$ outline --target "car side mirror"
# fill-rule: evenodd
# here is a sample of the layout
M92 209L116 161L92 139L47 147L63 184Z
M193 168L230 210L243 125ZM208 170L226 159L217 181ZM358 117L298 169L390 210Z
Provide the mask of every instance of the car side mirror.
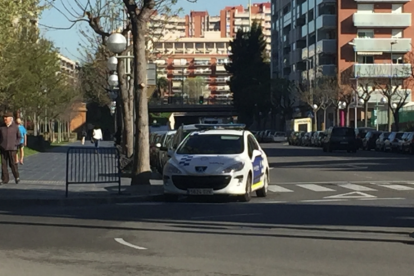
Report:
M174 154L175 150L173 149L169 149L167 152L167 156L171 158Z
M157 143L155 146L158 148L161 148L161 143Z

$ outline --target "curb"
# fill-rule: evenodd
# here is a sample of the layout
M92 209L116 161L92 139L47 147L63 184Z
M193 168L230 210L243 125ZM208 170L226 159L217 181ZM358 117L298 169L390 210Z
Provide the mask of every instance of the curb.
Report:
M129 196L117 195L101 197L89 197L85 198L79 197L69 198L55 198L45 199L25 198L21 199L17 198L11 199L0 199L0 207L19 207L42 206L80 206L103 205L108 204L131 203L139 202L158 201L164 201L164 194L153 194L151 195L145 195Z

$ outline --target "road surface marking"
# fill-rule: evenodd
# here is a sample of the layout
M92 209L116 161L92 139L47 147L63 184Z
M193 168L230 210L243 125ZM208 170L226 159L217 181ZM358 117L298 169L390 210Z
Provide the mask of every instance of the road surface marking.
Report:
M360 199L356 199L359 200L367 201L370 200L403 200L406 198L358 198Z
M269 170L273 170L275 168L271 167L270 166Z
M335 191L335 190L318 185L312 184L299 184L301 185L297 185L297 186L310 190L317 192L322 192Z
M269 191L274 192L293 192L293 191L277 185L269 185L268 188Z
M337 185L347 189L358 191L377 191L377 190L367 187L355 184L347 183L345 184L341 184Z
M148 249L143 247L137 246L127 242L121 238L115 238L114 240L119 243L126 246L136 249L141 250L145 250Z
M405 186L401 185L385 185L381 184L378 186L384 187L395 190L402 191L414 190L414 188L412 187Z
M347 201L346 199L320 199L316 200L302 200L299 202L332 202Z
M244 216L261 215L260 213L248 213L246 214L241 214L225 215L208 216L194 217L190 218L192 219L197 219L214 218L227 217Z
M349 192L351 193L340 194L331 196L323 197L327 199L340 198L352 199L359 198L376 198L376 196L375 196L360 192Z

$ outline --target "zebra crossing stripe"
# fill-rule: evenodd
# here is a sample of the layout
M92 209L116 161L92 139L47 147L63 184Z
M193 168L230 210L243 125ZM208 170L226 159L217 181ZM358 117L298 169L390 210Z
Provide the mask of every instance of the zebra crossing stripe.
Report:
M344 188L356 191L376 191L378 190L374 189L364 186L350 183L345 183L347 184L339 184L339 186Z
M388 185L381 185L379 186L384 187L395 190L402 191L414 190L414 188L412 187L410 187L402 185L390 185L386 184Z
M281 186L275 185L269 185L268 188L269 191L274 192L292 192L294 191L285 188Z
M317 192L327 192L336 191L334 190L329 188L314 184L299 184L301 185L296 185L305 189L311 190Z

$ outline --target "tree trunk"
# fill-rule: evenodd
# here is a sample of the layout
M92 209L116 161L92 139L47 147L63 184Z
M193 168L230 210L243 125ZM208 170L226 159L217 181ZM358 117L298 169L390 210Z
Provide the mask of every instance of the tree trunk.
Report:
M394 113L393 111L394 121L395 128L394 129L397 133L399 130L399 109L396 109Z
M146 6L140 11L132 10L128 8L132 24L134 65L134 82L135 98L134 96L136 118L135 119L135 132L136 130L134 153L134 162L132 174L131 185L150 184L151 171L150 167L149 144L149 127L147 91L147 71L146 48L147 22L146 17L152 12ZM137 15L139 12L139 18Z
M35 112L33 115L33 124L34 132L34 136L38 136L38 131L39 133L38 126L38 120L37 115Z
M318 113L317 115L318 110L314 110L314 120L313 131L317 131L318 125L318 121L317 117Z
M322 129L320 130L325 131L326 127L327 113L327 108L323 109L323 122Z
M368 114L368 101L364 101L364 117L365 121L364 124L365 122L364 126L367 127L368 127L368 116L367 118Z
M349 103L346 108L346 127L349 127L350 125L350 109L349 105L350 107Z
M127 157L131 157L133 154L134 133L133 128L133 107L134 99L133 95L134 94L130 95L130 84L128 80L128 72L126 72L125 59L118 59L117 69L119 76L119 86L120 90L119 93L118 98L122 106L121 110L118 110L118 112L122 112L123 125L122 138L122 146L123 150Z
M336 117L335 115L336 118L335 123L336 126L340 126L340 110L337 106L335 109L336 112L335 113Z
M391 108L388 104L388 131L391 132L392 130L392 117L393 117L392 115L393 113Z

